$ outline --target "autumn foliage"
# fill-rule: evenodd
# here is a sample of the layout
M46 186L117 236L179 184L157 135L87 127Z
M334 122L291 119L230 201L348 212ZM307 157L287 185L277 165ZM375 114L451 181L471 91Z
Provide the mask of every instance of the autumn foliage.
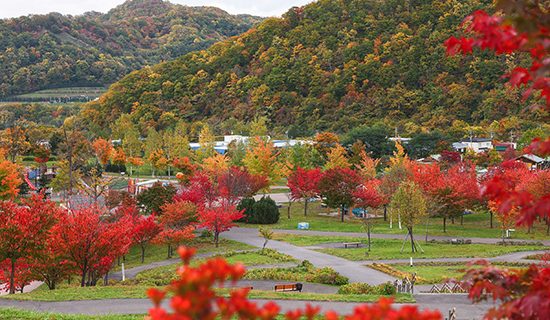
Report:
M292 200L304 199L304 215L307 215L307 205L310 198L316 198L319 194L319 190L318 185L322 175L320 168L310 169L304 169L297 166L296 170L289 175L287 181L287 186L289 187Z

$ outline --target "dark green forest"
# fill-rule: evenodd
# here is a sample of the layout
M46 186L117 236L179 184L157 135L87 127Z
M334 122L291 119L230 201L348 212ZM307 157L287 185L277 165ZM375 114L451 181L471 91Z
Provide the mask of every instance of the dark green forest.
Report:
M150 126L160 129L174 125L178 121L207 121L216 128L231 128L234 124L245 123L258 116L267 117L271 131L282 133L290 131L293 136L306 136L324 130L342 133L363 125L370 125L381 121L392 127L399 127L401 132L418 132L452 127L453 123L486 124L511 116L523 126L530 126L547 118L547 113L522 112L532 101L522 101L520 92L509 89L501 77L513 65L522 64L522 56L497 57L485 51L466 57L448 57L442 44L450 35L457 35L458 27L467 15L478 9L492 11L491 0L452 1L426 0L320 0L304 7L291 9L281 18L270 18L241 35L218 43L205 50L190 53L177 59L133 72L112 86L99 100L86 106L83 117L91 126L108 132L108 126L122 114L129 114L144 134Z
M41 89L71 86L101 86L111 84L133 70L175 58L192 51L204 49L217 42L244 32L262 19L250 16L233 16L219 9L211 7L188 7L159 0L130 0L104 14L92 12L76 16L68 16L55 13L44 15L34 15L0 20L0 98Z

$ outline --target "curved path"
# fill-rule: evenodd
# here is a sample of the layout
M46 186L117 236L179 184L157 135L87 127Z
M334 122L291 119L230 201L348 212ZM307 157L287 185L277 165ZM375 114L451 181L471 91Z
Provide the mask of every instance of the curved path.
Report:
M317 267L331 267L342 275L348 277L351 282L360 282L375 285L395 280L396 279L386 274L364 266L360 263L315 251L304 247L300 247L283 242L271 240L268 244L268 247L293 257L299 260L307 260ZM258 230L250 228L235 228L221 235L224 238L241 242L258 247L262 247L264 240L258 236Z

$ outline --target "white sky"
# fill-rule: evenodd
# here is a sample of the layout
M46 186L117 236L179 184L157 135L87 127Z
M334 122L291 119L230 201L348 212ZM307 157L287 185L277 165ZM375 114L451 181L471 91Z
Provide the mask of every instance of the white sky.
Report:
M0 0L0 18L15 17L31 14L42 14L52 12L57 12L75 15L90 11L106 12L110 9L124 2L124 0L18 0ZM218 7L232 14L239 14L243 13L261 16L279 16L293 6L301 6L314 0L201 0L170 0L170 2L192 6L213 6Z

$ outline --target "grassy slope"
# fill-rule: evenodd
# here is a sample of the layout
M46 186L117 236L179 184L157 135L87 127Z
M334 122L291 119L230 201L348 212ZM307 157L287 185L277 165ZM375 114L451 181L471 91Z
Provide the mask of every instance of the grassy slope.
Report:
M220 245L217 249L212 242L208 239L197 238L188 245L198 248L197 249L197 253L207 253L211 252L218 253L224 253L230 251L251 249L254 248L246 244L234 241L222 239L220 241ZM167 259L167 246L163 245L153 245L151 244L147 246L145 253L145 260L144 264L148 264L152 262L161 261ZM125 261L125 268L132 268L141 265L141 250L138 246L134 246L126 256ZM115 271L120 269L120 267L116 267Z

